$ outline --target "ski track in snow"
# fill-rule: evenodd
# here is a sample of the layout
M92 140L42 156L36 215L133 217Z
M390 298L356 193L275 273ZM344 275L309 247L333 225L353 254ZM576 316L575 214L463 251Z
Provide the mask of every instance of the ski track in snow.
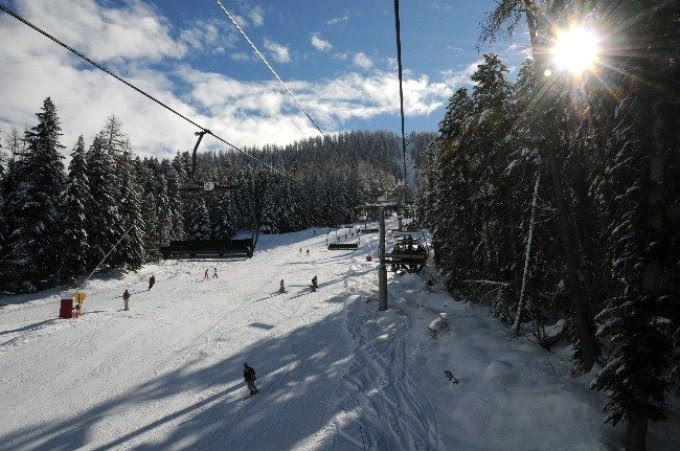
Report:
M453 301L441 286L427 287L421 275L388 273L389 311L377 313L377 259L365 262L368 252L376 258L377 234L362 236L358 251L327 251L324 241L336 238L318 229L277 236L263 236L253 258L227 261L170 261L147 265L137 273L98 274L84 289L88 296L81 319L57 320L60 297L74 294L56 289L34 294L6 297L0 301L0 450L84 449L353 450L614 449L621 444L624 431L601 424L604 395L587 390L589 378L569 379L568 349L550 355L531 343L509 339L507 330L481 308ZM680 449L678 420L649 427L649 449ZM439 312L446 312L451 320L451 332L433 341L426 328ZM259 393L249 398L241 375L244 360L257 370ZM122 311L122 293L127 287L132 293L129 311ZM203 280L204 269L217 267L219 278ZM442 374L450 369L461 383L453 387ZM315 293L308 288L315 273L321 288ZM147 279L155 273L157 284L147 292ZM276 293L282 277L289 293ZM339 231L342 242L356 240Z

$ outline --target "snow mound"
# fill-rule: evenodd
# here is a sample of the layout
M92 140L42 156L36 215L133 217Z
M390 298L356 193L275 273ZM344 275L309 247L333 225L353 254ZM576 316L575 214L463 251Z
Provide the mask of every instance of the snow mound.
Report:
M517 374L515 367L512 363L502 360L494 360L487 366L483 373L483 380L487 382L491 382L499 384L505 384L511 382L516 378Z

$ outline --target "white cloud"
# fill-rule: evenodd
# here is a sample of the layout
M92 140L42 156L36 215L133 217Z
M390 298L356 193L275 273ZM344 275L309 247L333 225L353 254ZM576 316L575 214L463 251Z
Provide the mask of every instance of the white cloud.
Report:
M353 57L353 63L357 66L364 69L368 69L372 67L373 65L371 59L362 52L358 52L360 53L356 53Z
M324 52L329 50L332 48L332 44L328 41L321 38L319 33L313 33L311 39L311 44L318 50Z
M247 61L252 60L252 58L250 54L243 52L235 52L237 53L233 53L229 56L235 61Z
M61 140L67 154L81 133L89 144L111 113L120 118L136 153L142 155L169 156L178 150L190 150L193 145L196 128L105 74L75 58L29 28L6 16L0 16L0 42L12 45L0 45L0 84L4 93L0 96L0 125L5 136L13 125L20 129L33 127L44 98L50 96L57 106L64 135ZM202 72L181 61L177 49L191 50L203 48L220 37L195 35L189 26L174 43L163 19L155 16L153 10L146 10L148 23L160 24L160 28L148 27L140 34L133 30L131 39L122 28L117 35L124 44L107 54L111 60L126 62L116 69L122 76L176 110L238 146L262 145L271 143L284 144L307 137L316 136L318 132L304 115L300 113L286 92L273 80L244 82L219 74ZM292 80L287 82L303 106L328 134L340 130L348 120L369 120L378 115L399 113L398 84L395 72L374 71L369 74L350 72L335 78L315 82ZM424 75L414 75L407 72L404 81L405 106L407 115L426 115L441 107L451 94L451 89L443 83L433 83ZM83 0L76 3L90 7L92 17L127 17L141 7L136 1L116 11L94 2ZM110 34L92 34L88 43L80 32L71 35L86 51L113 44ZM204 149L223 147L219 142L207 137ZM49 12L60 15L63 24L70 11L57 8ZM244 53L232 53L232 59L253 58ZM58 35L59 27L52 29L54 25L44 27ZM129 47L131 41L144 50L137 49ZM284 55L289 59L287 47L273 43L285 49ZM162 70L155 64L159 59L163 62ZM38 17L27 17L42 25ZM175 51L167 51L171 44Z
M238 37L234 32L233 28L228 26L224 20L213 19L209 21L203 20L197 20L189 27L182 30L179 36L179 42L191 50L205 52L224 53L225 48L233 48Z
M89 55L100 62L143 59L156 61L166 57L180 58L186 54L187 46L171 38L169 24L164 19L157 17L153 8L138 0L130 0L122 7L102 7L93 0L64 0L57 2L37 2L29 0L16 0L18 12L38 26L49 31L65 42ZM29 38L40 47L44 38L37 39ZM21 45L23 50L37 50L32 46Z
M251 21L254 27L260 27L263 25L264 21L264 17L263 12L261 7L257 6L255 6L248 14Z
M431 2L431 7L435 9L444 11L452 9L453 7L452 5L446 4L446 5L437 0L435 0Z
M266 39L264 45L264 46L270 53L275 60L280 63L286 63L290 62L290 58L289 51L288 47L282 44Z
M236 23L242 28L246 28L249 26L249 22L244 17L231 13L231 15Z
M338 23L347 21L349 18L348 14L344 16L332 18L326 21L326 24L330 25L334 25Z
M444 78L446 84L455 89L464 86L471 86L474 84L471 79L471 76L476 72L478 67L483 61L481 59L470 64L461 70L452 70L442 71L441 73Z

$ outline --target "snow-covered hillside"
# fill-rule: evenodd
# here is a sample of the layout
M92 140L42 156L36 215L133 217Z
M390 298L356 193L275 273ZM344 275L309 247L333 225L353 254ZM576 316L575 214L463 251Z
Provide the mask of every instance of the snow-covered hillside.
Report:
M589 376L570 380L567 349L552 355L530 342L511 339L505 328L479 307L453 301L438 284L429 288L422 276L389 274L390 310L377 313L377 259L366 263L366 254L376 256L377 234L363 236L359 251L327 251L323 232L310 230L278 236L262 236L253 259L225 261L168 261L144 267L139 273L102 275L88 282L84 317L68 320L58 319L60 291L3 298L0 314L0 449L227 449L231 450L328 449L439 449L614 449L622 443L622 429L601 425L604 395L588 390ZM680 449L678 420L650 428L650 449ZM249 399L241 374L246 361L257 370L259 393ZM427 329L440 312L448 313L448 326L434 334ZM132 294L129 311L122 311L122 292L127 288ZM318 275L320 289L313 293L309 287L312 276ZM218 278L203 279L205 269L217 268ZM280 279L284 279L288 293L276 294ZM157 284L147 292L147 279L155 273ZM449 382L443 371L450 371L459 383Z

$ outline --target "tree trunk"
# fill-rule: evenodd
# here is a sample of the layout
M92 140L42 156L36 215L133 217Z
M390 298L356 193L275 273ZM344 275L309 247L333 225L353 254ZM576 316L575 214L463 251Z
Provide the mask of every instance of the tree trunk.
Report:
M598 352L592 315L588 304L589 298L584 281L580 273L580 266L582 261L579 257L579 246L578 238L563 188L562 176L554 145L558 141L551 139L548 145L548 161L552 175L555 198L557 202L560 230L567 268L567 288L571 299L578 342L578 356L584 371L589 372L595 362Z
M648 420L644 415L636 414L636 415L629 417L627 426L626 437L626 451L646 451L646 436Z
M515 336L519 336L520 325L525 301L526 285L529 269L529 265L531 249L535 224L535 215L540 182L540 168L537 175L532 198L532 202L529 226L525 256L524 269L523 273L519 300L513 330Z
M559 139L555 131L546 137L547 158L553 182L555 199L557 204L561 236L567 267L567 288L571 299L578 341L578 348L579 358L583 369L586 373L592 368L598 353L592 316L588 303L589 297L580 273L579 242L577 232L574 226L565 194L560 162L557 153ZM538 78L542 77L546 60L544 51L539 52L538 32L533 0L524 0L532 50L536 63L535 68Z

